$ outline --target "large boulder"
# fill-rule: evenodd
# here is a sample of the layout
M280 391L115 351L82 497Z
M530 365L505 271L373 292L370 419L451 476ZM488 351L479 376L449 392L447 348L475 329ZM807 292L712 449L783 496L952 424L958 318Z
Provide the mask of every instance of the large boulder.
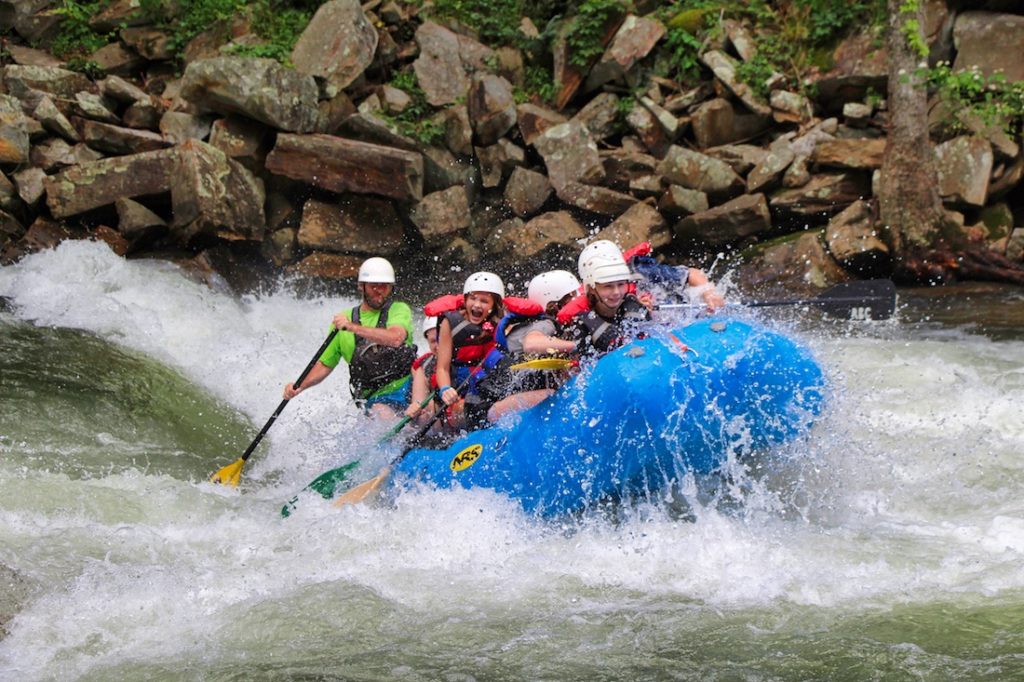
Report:
M191 62L186 69L181 83L181 97L206 110L224 114L239 114L284 131L301 133L314 130L318 122L318 88L313 77L285 67L275 60L237 57L219 57Z
M423 196L423 159L420 154L378 145L320 134L306 135L279 134L275 146L267 158L266 167L270 172L314 185L331 191L376 194L404 201L417 201Z
M789 235L756 247L747 255L748 263L740 269L739 283L745 288L768 294L787 296L813 295L830 286L850 279L850 277L835 261L824 246L821 230L816 230Z
M544 160L551 183L557 192L571 183L593 184L601 181L604 177L604 170L597 147L588 130L578 121L573 120L547 128L533 143Z
M888 269L890 258L889 249L879 236L875 228L871 204L865 201L857 201L829 221L824 236L829 252L847 271L868 277L881 275Z
M673 144L657 167L657 172L670 182L691 189L699 190L718 200L727 199L742 193L745 189L745 183L728 164L719 159Z
M28 122L22 111L19 101L12 97L0 94L0 164L23 164L29 160L30 142L28 127Z
M994 157L991 144L985 139L974 136L962 136L938 145L935 150L939 180L939 191L944 200L957 204L965 204L978 207L985 205L987 198Z
M517 166L513 171L505 187L504 196L506 204L518 217L525 217L532 214L541 209L552 193L552 188L548 178L541 173Z
M67 168L48 178L45 182L47 206L54 217L62 218L113 203L118 199L160 194L168 192L170 188L170 175L177 166L177 150L172 148L126 156L114 157Z
M621 79L629 72L638 61L646 57L666 32L665 26L658 20L648 17L640 17L631 14L626 17L612 38L603 55L591 69L586 79L584 90L593 90L610 81Z
M414 208L410 216L426 243L432 246L441 245L457 234L469 228L472 220L467 193L464 187L457 186L426 195Z
M516 122L516 105L511 84L504 78L489 74L477 74L472 78L467 101L468 113L478 146L485 147L493 145L509 131Z
M262 240L265 224L264 208L265 192L262 182L243 166L209 144L190 139L179 146L170 182L173 211L172 233L184 244L197 234L209 234L233 239Z
M429 103L437 107L454 103L465 96L470 82L468 74L486 70L486 64L494 55L493 50L465 36L461 35L428 20L416 30L415 38L421 52L413 65L417 80Z
M345 88L355 81L372 62L378 43L378 34L358 0L330 0L320 6L298 39L290 56L296 71L323 79L337 90Z
M977 69L986 76L1002 71L1008 81L1024 81L1024 15L979 11L967 11L958 15L955 20L953 36L957 53L953 66L954 70Z
M586 232L567 211L543 213L526 223L519 222L509 223L503 231L502 240L504 247L503 253L514 259L520 260L534 258L550 247L559 248L566 253L577 250L578 242L586 237Z
M359 253L391 256L404 246L404 229L402 220L393 203L388 200L364 195L346 194L331 202L314 199L307 200L303 208L301 222L297 235L297 243L306 249L330 251L344 253Z
M721 246L768 231L772 225L771 217L768 205L763 194L747 195L745 194L721 205L683 218L674 227L675 238L683 244L700 243L715 247Z
M649 242L653 248L657 249L668 245L671 241L672 235L666 222L658 210L646 203L637 203L632 206L596 235L594 239L607 239L617 244L629 246L643 242Z
M812 176L809 182L798 188L781 190L772 195L770 202L772 210L785 217L805 221L809 218L826 218L841 211L854 202L871 195L870 180L864 173L826 173Z

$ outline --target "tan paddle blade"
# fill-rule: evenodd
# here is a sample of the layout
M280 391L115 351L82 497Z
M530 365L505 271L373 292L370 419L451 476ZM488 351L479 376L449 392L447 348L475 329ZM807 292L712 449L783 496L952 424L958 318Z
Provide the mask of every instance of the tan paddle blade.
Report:
M341 507L352 504L359 504L375 496L391 472L391 467L387 466L377 476L349 490L345 493L334 500L333 506L337 507Z
M240 478L242 470L245 464L245 460L240 458L232 463L223 467L212 475L209 480L212 482L238 487L240 483Z
M565 370L574 366L574 361L563 358L539 358L532 360L526 361L512 365L510 369L515 370Z

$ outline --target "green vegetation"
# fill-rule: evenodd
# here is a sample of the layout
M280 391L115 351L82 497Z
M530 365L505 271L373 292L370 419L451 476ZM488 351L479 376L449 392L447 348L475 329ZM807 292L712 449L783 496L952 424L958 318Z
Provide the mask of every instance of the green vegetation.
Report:
M428 145L434 145L440 143L444 137L444 127L433 116L433 109L426 99L426 95L418 84L415 74L411 71L397 73L392 79L390 85L405 92L411 99L411 103L401 112L394 115L382 113L380 116L394 125L400 134L417 140Z
M105 34L94 31L89 25L89 19L100 11L108 4L108 0L94 0L87 2L79 2L75 0L63 0L62 5L56 9L55 13L63 17L60 33L51 46L52 53L61 58L80 57L91 53L105 46L115 37L113 33Z
M624 17L630 6L622 0L584 0L577 9L576 14L566 32L566 39L570 54L571 63L578 66L586 66L590 61L603 53L604 47L602 40L615 20Z
M1024 132L1024 81L1011 82L1001 73L986 76L976 69L953 71L949 62L941 62L931 69L921 69L917 74L920 80L937 93L950 115L945 122L953 133L965 131L962 119L964 114L977 116L985 125L1000 127L1009 134L1016 136Z

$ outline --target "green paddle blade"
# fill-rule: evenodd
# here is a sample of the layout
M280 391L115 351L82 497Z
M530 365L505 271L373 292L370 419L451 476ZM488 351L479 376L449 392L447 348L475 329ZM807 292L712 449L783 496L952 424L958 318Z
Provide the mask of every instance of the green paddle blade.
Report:
M311 482L304 488L302 492L309 490L317 492L325 499L329 500L344 489L351 486L346 486L348 474L360 464L358 460L323 473ZM296 507L299 495L295 495L281 509L281 516L287 518Z

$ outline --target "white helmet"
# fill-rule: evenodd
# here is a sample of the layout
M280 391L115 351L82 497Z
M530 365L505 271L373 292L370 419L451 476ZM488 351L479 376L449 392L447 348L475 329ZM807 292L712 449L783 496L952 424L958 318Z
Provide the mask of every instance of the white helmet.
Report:
M494 294L501 298L505 298L505 287L500 277L494 273L488 272L476 272L468 277L465 282L463 294L468 294L472 292L486 292Z
M632 272L620 254L616 259L598 255L586 261L581 265L580 272L583 283L590 287L598 284L615 282L634 279Z
M428 331L437 329L438 320L438 316L429 316L424 319L422 327L422 331L425 336Z
M371 257L363 262L359 268L358 277L358 283L382 283L395 284L395 274L394 269L389 261L381 257Z
M622 251L615 243L606 239L594 241L585 247L579 256L577 266L578 271L582 272L584 262L596 256L600 256L606 258L615 258L624 259Z
M578 290L580 286L579 280L571 273L565 270L553 270L536 275L530 282L528 288L527 298L545 307L551 302L558 302L565 296Z

